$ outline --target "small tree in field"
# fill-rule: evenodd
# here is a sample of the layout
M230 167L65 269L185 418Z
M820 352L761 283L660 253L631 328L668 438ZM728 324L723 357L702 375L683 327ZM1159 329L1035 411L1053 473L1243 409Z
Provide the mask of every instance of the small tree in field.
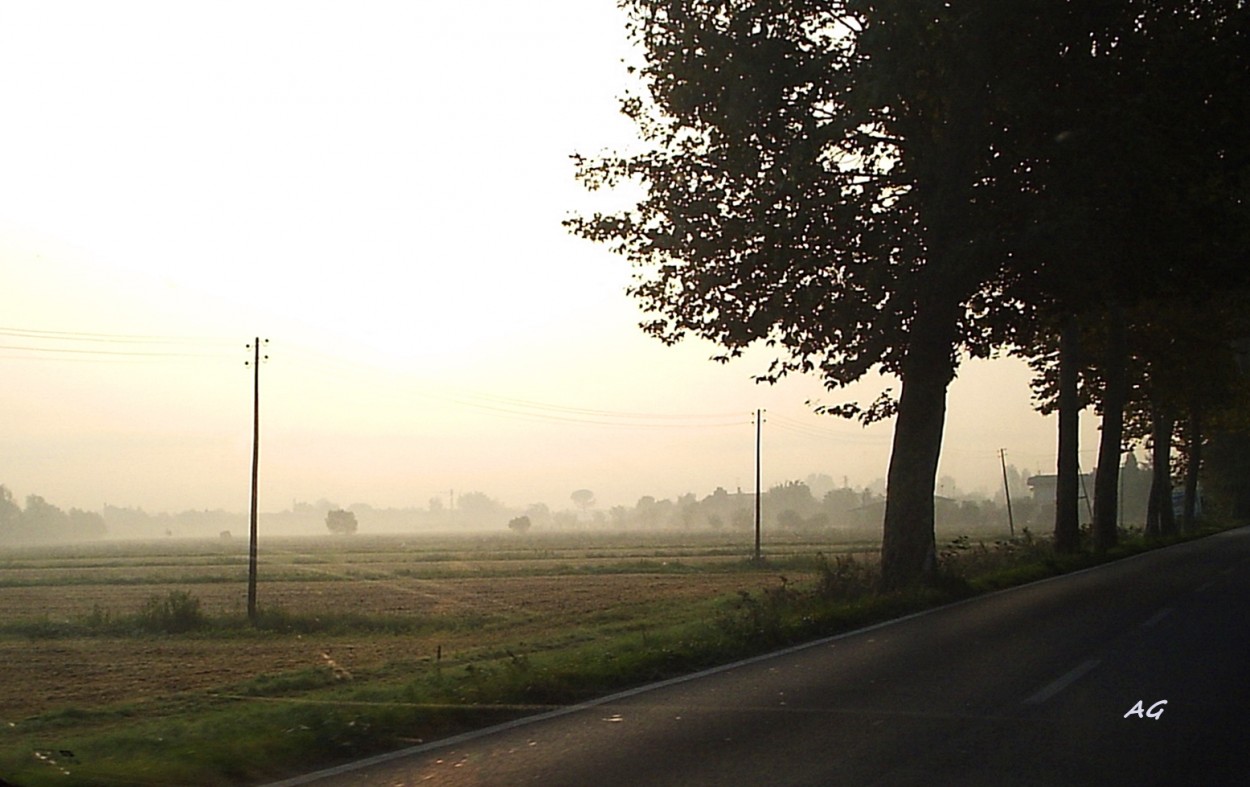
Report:
M588 489L578 489L571 493L570 497L576 506L583 511L589 510L595 503L595 497L593 492Z
M337 535L351 535L357 532L358 524L354 513L352 512L340 509L335 509L328 512L326 516L326 526L333 533Z
M508 523L508 528L516 533L524 535L528 532L532 525L530 518L524 515L511 519Z

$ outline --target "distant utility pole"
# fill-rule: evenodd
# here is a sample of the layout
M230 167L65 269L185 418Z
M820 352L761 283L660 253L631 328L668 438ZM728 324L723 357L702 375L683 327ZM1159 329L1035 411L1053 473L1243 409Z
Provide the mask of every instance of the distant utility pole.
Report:
M258 551L257 546L258 526L258 480L260 399L259 394L259 369L262 358L260 351L262 341L258 336L249 348L253 350L253 360L249 362L253 366L254 378L254 417L251 483L250 528L248 591L248 603L247 607L249 621L255 624L257 617L257 561Z
M756 433L756 477L755 516L754 520L755 530L754 559L758 563L761 559L761 501L762 497L761 480L761 470L762 416L763 410L757 409L755 417Z
M1085 477L1080 468L1079 459L1078 460L1077 467L1081 488L1081 494L1087 505L1087 513L1091 524L1093 521L1093 510L1091 500L1086 486Z
M1010 536L1014 539L1014 522L1008 478L1005 460L1005 449L1000 449L1000 460L1002 468L1002 473L1007 510L1009 521L1009 528Z

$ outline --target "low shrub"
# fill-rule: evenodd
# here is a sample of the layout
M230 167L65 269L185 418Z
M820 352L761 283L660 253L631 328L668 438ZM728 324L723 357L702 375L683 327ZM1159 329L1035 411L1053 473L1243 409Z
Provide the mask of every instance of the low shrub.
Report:
M816 592L819 597L829 600L851 600L872 593L877 585L877 569L849 554L839 554L831 561L822 553L817 554L817 583Z
M191 632L205 627L209 621L201 610L200 600L188 591L170 591L164 596L154 595L148 598L136 617L137 627L147 633L176 634Z

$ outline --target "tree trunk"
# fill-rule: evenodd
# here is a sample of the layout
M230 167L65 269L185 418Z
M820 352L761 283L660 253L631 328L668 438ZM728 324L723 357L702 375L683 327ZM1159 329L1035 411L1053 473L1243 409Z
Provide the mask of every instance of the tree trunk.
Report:
M1079 394L1078 390L1079 350L1078 327L1074 318L1068 318L1061 329L1059 355L1058 430L1058 447L1054 548L1061 553L1075 553L1080 547L1079 499L1080 495L1079 458Z
M1119 471L1123 433L1123 411L1127 395L1127 353L1123 310L1113 305L1108 314L1109 330L1106 359L1104 368L1105 384L1099 452L1095 479L1093 537L1095 551L1102 552L1115 545L1118 539L1117 524Z
M1172 436L1174 421L1169 413L1161 407L1154 408L1152 430L1152 477L1146 523L1146 534L1153 536L1163 536L1175 532L1175 519L1172 508L1171 459Z
M1201 468L1203 438L1201 412L1196 406L1191 406L1187 427L1187 461L1184 488L1184 501L1182 525L1185 532L1192 532L1196 524L1199 476Z
M900 372L901 388L887 480L887 491L882 548L882 584L887 591L932 582L937 571L934 526L934 503L935 483L944 425L947 388L954 374L955 306L948 305L934 311L920 310L912 324L908 351Z

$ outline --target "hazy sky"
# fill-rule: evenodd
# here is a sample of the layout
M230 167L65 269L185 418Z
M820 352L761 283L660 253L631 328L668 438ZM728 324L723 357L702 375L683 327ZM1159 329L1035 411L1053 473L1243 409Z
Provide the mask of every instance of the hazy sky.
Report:
M594 203L573 180L569 154L631 145L632 129L616 108L627 82L624 21L613 0L423 2L0 2L0 369L0 481L20 496L35 492L62 506L138 505L153 510L216 507L245 510L249 493L252 387L246 344L257 334L270 340L262 369L261 509L286 508L294 499L424 506L433 495L479 490L517 506L539 501L564 508L573 489L589 487L602 505L754 485L754 408L763 407L765 485L822 472L859 486L885 476L891 430L813 416L804 400L844 401L807 378L769 388L750 381L769 359L764 353L723 366L707 361L715 348L694 341L669 349L638 330L639 311L625 295L629 263L564 232L562 218ZM1031 470L1053 468L1055 424L1030 412L1026 369L1014 360L967 365L952 388L942 470L962 487L992 491L999 478L998 453ZM1094 417L1085 417L1083 464L1093 464Z

